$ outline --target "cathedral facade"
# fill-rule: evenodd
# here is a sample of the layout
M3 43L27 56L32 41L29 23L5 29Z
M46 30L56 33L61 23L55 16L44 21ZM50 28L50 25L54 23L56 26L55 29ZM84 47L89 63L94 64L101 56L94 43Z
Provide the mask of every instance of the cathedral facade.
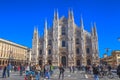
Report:
M38 30L36 27L34 30L32 42L32 52L31 63L37 63L41 65L43 65L47 63L49 63L55 66L60 66L58 65L62 64L65 66L70 66L72 65L76 66L85 65L90 65L95 63L99 63L99 59L98 42L98 37L96 27L96 26L95 22L93 26L91 26L91 32L89 32L84 29L84 25L82 17L81 18L80 22L80 26L77 26L74 21L74 18L73 11L69 11L68 14L68 18L62 17L60 19L57 11L55 11L54 14L53 24L51 28L48 29L47 22L48 21L45 21L44 30L44 34L43 36L39 36Z

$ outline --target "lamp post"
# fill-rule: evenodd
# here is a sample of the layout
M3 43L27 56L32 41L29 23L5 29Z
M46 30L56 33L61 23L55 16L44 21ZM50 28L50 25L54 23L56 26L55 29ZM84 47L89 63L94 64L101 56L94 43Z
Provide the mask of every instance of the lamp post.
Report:
M108 51L109 53L110 48L105 48L106 51L107 57L108 55ZM106 56L106 60L105 61L107 65L107 58Z
M105 48L106 52L107 56L108 54L108 53L110 49L111 48Z

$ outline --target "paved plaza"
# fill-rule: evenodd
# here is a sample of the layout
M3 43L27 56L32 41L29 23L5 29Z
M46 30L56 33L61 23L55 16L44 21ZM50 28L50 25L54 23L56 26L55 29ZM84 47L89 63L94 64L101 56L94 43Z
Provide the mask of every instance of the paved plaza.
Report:
M86 79L84 73L80 71L76 71L75 73L70 73L68 69L65 70L64 80L93 80L93 75L88 75L88 78ZM2 71L0 71L0 80L24 80L24 75L23 76L19 76L19 72L11 72L11 76L9 78L1 78L2 77ZM58 80L59 70L57 69L54 72L53 76L51 77L51 80ZM104 77L104 78L100 78L100 80L120 80L120 79L117 78L117 77L115 77L114 79L109 79L107 77ZM41 80L47 80L47 79L43 79L42 77ZM115 75L116 76L116 75ZM62 79L61 80L62 80Z

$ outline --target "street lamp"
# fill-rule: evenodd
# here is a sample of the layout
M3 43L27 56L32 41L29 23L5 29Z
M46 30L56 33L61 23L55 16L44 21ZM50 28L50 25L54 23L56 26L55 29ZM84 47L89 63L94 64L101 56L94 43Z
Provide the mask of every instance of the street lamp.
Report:
M105 48L106 52L107 56L108 54L108 53L110 49L111 48Z

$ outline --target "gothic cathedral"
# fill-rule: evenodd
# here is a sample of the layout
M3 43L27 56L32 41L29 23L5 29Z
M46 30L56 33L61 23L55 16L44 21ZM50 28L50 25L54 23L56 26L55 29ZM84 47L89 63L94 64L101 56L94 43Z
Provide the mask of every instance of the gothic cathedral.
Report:
M58 12L56 10L54 13L54 18L52 27L48 29L47 26L47 21L45 21L44 31L44 35L43 36L39 36L38 33L38 29L36 28L35 27L32 41L32 54L31 63L33 63L43 65L47 63L49 63L55 66L60 66L58 65L62 64L65 66L69 66L73 65L75 66L86 65L90 65L95 63L99 63L99 59L98 42L98 37L96 27L96 26L95 22L91 29L91 32L89 32L84 29L84 25L82 17L81 18L80 23L80 27L79 27L75 24L74 19L73 11L71 10L69 10L68 15L68 19L63 16L64 17L59 18Z

